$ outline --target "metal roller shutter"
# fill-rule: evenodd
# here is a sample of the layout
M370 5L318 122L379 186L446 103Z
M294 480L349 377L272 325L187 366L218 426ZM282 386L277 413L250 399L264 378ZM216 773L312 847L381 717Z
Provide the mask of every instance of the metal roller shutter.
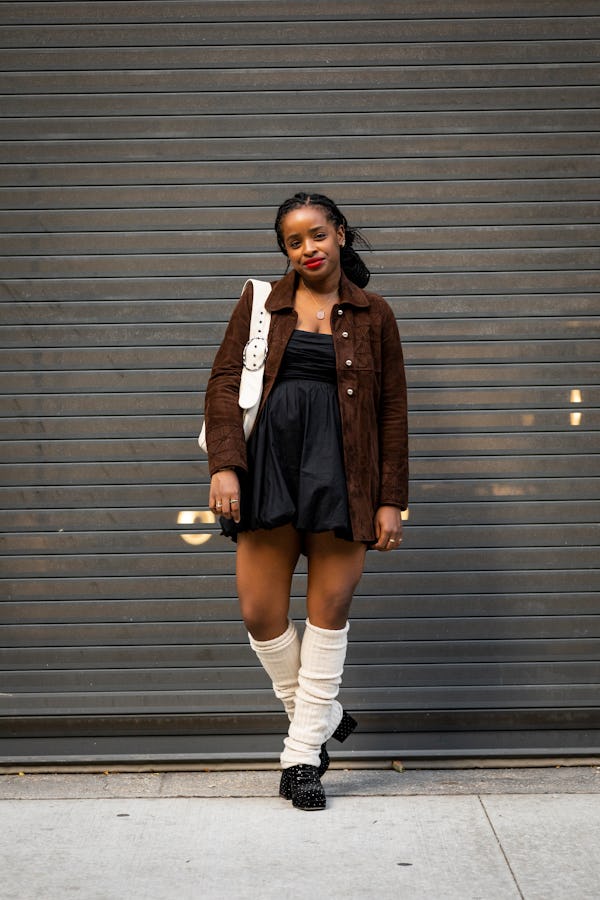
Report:
M390 0L330 2L311 9L310 22L281 1L148 2L0 2L2 212L0 216L3 341L2 679L0 760L275 758L284 720L247 643L235 600L232 548L196 515L207 503L207 470L194 442L206 379L229 313L246 276L278 277L283 268L271 231L275 206L300 186L332 195L373 243L373 287L391 300L404 338L411 394L412 486L409 526L402 552L371 555L354 606L343 702L362 719L351 749L356 756L557 754L598 752L600 627L598 555L599 299L598 106L598 0L455 0ZM303 618L301 568L294 583L293 614Z

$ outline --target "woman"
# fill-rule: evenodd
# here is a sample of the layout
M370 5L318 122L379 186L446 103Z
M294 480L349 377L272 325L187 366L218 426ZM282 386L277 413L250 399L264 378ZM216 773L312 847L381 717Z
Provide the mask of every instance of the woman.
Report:
M402 539L401 510L406 508L408 474L405 379L399 335L393 312L381 296L362 290L369 280L368 270L352 246L357 236L333 201L323 195L298 193L280 206L275 223L276 239L292 270L274 285L265 305L271 317L261 403L256 424L246 446L238 398L243 349L248 339L253 287L249 284L233 312L207 386L205 418L210 475L210 508L220 516L224 532L237 541L237 588L243 617L251 644L291 720L281 757L282 771L280 793L300 809L324 809L326 800L320 779L330 763L325 744L331 736L343 741L357 725L337 701L346 652L350 602L363 570L366 548L387 552L399 546ZM302 644L289 614L291 580L300 552L308 557L307 618Z

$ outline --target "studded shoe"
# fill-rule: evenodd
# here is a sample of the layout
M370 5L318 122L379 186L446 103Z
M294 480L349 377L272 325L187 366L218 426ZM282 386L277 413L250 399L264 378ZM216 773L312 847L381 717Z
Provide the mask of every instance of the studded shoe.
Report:
M326 804L326 796L320 781L318 768L310 765L299 764L284 770L288 777L293 806L299 809L308 811L325 809Z
M344 711L341 721L332 735L333 738L340 742L344 742L349 735L357 728L358 723L350 714ZM279 793L280 796L288 800L292 799L292 790L290 773L291 769L290 768L282 770ZM330 758L326 747L326 743L322 743L320 753L320 764L317 770L320 778L328 771L330 763Z
M332 737L342 744L347 738L357 727L358 723L350 714L343 710L343 715L341 720L335 731L333 732Z
M357 727L358 723L350 714L344 711L341 721L334 732L331 737L342 744L347 738ZM330 758L327 750L326 743L323 743L320 752L320 757L319 774L321 778L329 768Z

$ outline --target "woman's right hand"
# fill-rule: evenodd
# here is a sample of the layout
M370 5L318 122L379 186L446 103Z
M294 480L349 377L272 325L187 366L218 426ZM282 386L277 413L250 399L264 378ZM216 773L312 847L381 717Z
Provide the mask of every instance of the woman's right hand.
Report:
M220 471L214 474L211 479L209 498L209 507L216 516L222 515L227 518L231 518L238 524L240 520L240 488L238 476L233 469Z

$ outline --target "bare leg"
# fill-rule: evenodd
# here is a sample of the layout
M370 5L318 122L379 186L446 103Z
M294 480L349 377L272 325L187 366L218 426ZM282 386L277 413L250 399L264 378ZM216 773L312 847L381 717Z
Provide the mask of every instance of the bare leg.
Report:
M256 641L269 641L283 634L288 626L288 617L292 576L300 553L300 537L292 525L285 525L274 529L243 532L238 535L237 559L236 566L237 587L242 616L247 629Z
M313 625L326 629L342 629L346 624L353 595L363 571L366 549L364 543L347 541L336 537L332 531L323 533L307 535L306 544L308 560L308 578L307 605L308 617Z

